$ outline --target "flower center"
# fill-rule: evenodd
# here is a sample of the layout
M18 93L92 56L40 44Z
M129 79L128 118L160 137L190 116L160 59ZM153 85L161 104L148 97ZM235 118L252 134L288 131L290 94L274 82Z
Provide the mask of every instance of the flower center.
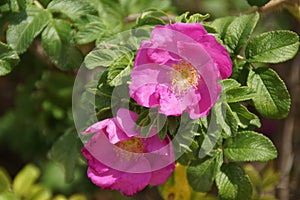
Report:
M188 91L192 88L193 88L197 89L198 83L198 82L201 77L191 63L189 63L184 60L183 60L178 63L179 64L174 64L172 65L175 70L175 71L170 72L170 76L172 84L172 91L180 95Z
M116 144L116 146L124 150L135 153L142 153L144 149L144 144L143 146L142 139L140 138L133 138L131 139L122 141Z
M129 161L132 159L133 159L137 160L141 154L143 154L144 150L144 145L141 138L134 138L132 139L127 140L117 143L115 148L114 149L117 157L120 157L121 161ZM136 153L141 153L137 155Z

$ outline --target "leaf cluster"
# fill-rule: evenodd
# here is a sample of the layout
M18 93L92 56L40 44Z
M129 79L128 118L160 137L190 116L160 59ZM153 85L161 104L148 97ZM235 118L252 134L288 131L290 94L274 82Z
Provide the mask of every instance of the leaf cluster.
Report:
M36 166L32 164L28 164L20 170L13 180L11 178L8 174L5 169L0 167L0 199L21 200L19 199L46 200L68 200L66 199L73 200L86 200L86 197L80 194L74 194L67 199L64 195L58 194L54 195L52 191L42 183L38 182L39 176L40 178L41 173L40 169Z
M129 16L150 7L157 7L161 9L169 9L171 6L168 0L161 2L157 0L149 2L145 0L138 1L120 0L108 1L110 0L86 0L82 1L70 0L6 0L0 4L0 9L1 13L0 18L0 76L10 73L15 66L20 62L20 55L26 52L34 43L38 43L39 50L32 47L32 51L36 51L44 56L46 60L50 60L55 66L62 70L70 70L80 68L86 51L82 45L87 45L88 51L96 44L105 39L130 27L132 23L127 23L124 19Z

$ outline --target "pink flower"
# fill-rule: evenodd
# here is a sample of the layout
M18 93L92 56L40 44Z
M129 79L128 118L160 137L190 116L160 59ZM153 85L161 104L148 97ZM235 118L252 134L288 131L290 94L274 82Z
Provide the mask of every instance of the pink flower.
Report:
M160 113L170 116L178 116L187 111L192 119L196 119L208 115L211 108L217 101L221 92L221 86L217 81L230 77L232 70L232 63L225 47L218 43L214 36L207 33L200 23L177 23L164 26L159 25L154 28L151 35L151 41L142 41L136 57L133 70L131 74L132 80L130 87L130 96L140 105L151 108L158 107Z
M130 196L143 189L149 184L154 185L158 185L163 184L175 168L174 157L172 148L172 144L168 136L162 141L159 138L155 129L150 132L150 136L146 138L139 137L140 133L135 128L135 121L138 115L131 111L124 109L119 109L115 118L108 119L98 122L87 128L84 134L95 133L84 146L82 150L82 154L88 160L88 169L87 173L92 182L100 188L105 189L118 190L124 194Z

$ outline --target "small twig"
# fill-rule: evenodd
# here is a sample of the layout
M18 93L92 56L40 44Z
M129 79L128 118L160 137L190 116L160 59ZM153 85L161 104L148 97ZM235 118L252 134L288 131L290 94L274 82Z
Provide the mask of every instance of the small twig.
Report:
M235 57L239 60L245 60L245 58L243 56L239 55L238 55Z
M263 13L276 10L281 8L285 5L284 4L288 2L287 0L271 0L271 1L262 7L255 7L245 12L246 14L258 12L261 13Z
M44 9L43 5L37 0L34 0L34 4L38 7L42 9Z

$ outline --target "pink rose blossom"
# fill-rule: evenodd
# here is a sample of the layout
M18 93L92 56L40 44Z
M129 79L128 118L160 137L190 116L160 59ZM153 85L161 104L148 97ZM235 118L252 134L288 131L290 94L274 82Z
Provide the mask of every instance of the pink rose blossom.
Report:
M92 182L100 188L105 189L118 190L124 194L130 196L143 189L149 184L154 185L159 185L164 183L173 171L175 167L172 145L168 136L162 141L158 138L157 131L153 128L148 138L140 138L140 132L135 129L135 121L138 115L131 111L124 109L119 109L116 117L104 120L96 123L87 128L84 134L95 133L84 146L82 150L82 154L88 160L88 169L87 173Z
M133 70L131 74L132 80L130 87L130 96L140 105L151 108L158 107L160 113L170 116L178 116L187 111L192 119L196 119L208 115L211 108L217 101L221 92L221 86L218 81L229 77L232 72L232 63L225 47L218 43L214 36L208 33L200 23L177 23L164 26L159 25L154 28L151 35L151 41L142 41L136 57Z

